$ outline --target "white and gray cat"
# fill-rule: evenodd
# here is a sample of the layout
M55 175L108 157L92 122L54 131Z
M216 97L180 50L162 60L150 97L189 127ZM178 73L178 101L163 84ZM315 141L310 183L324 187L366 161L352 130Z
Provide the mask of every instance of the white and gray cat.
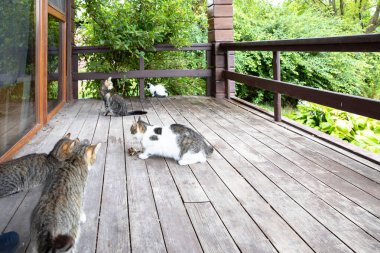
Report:
M161 84L158 84L154 85L150 83L147 83L148 89L154 98L155 97L166 97L168 96L168 92L167 92L165 87Z
M119 116L140 115L146 114L148 112L144 111L128 111L127 101L121 96L113 91L113 84L111 80L111 76L108 79L104 81L99 92L104 102L105 106L105 111L104 115Z
M75 244L79 231L79 221L85 222L85 216L82 209L84 189L89 169L96 159L96 154L100 147L100 144L94 145L89 145L86 141L74 147L72 156L67 160L48 177L41 196L38 203L33 211L31 221L31 246L34 252L65 252L71 250Z
M205 142L204 137L190 128L180 124L170 124L172 125L162 127L158 126L150 125L139 118L137 122L132 125L130 129L132 135L140 141L143 147L143 152L139 154L139 159L146 159L151 156L156 155L175 159L181 165L186 165L201 162L201 163L206 162L207 156L211 155L213 151L213 147Z

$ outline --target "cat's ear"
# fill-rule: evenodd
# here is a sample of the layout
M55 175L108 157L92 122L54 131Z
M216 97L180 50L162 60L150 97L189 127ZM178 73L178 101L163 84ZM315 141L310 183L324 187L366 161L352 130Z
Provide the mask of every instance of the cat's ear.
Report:
M77 138L74 140L75 144L81 143L80 142L79 138Z
M95 145L94 153L97 154L100 149L102 144L100 143L99 143Z
M70 145L69 147L71 151L77 143L76 140L73 140Z
M66 138L70 138L71 134L72 133L68 133L63 137Z
M99 143L97 144L88 146L87 148L86 146L86 152L88 156L88 157L92 157L96 155L99 150L101 146L101 143Z

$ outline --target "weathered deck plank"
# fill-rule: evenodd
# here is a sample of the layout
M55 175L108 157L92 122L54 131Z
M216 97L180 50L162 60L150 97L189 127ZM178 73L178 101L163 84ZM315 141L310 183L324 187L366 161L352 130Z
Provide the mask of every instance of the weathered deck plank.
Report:
M131 244L132 252L166 252L166 248L157 211L145 161L135 156L129 156L127 152L126 157L127 185L128 193L128 201L130 222ZM141 144L136 141L132 136L129 129L134 122L134 117L129 116L123 118L124 133L125 139L125 148L126 152L129 148L134 147L141 151Z
M214 146L215 151L206 163L180 167L173 159L155 158L141 160L136 156L128 156L127 149L131 147L141 149L141 145L133 139L129 130L131 125L139 117L106 117L99 114L103 102L98 100L82 100L66 106L21 151L19 155L35 152L49 152L55 142L67 132L71 132L73 138L88 139L93 143L101 142L103 146L98 154L96 163L90 172L85 190L84 209L88 219L81 227L81 233L76 246L77 252L272 252L377 252L380 248L380 219L375 216L380 195L380 166L357 156L351 158L348 153L300 132L280 123L274 123L270 117L232 101L197 97L170 97L165 99L149 98L144 100L130 99L130 109L149 111L142 118L152 124L167 125L175 122L187 125L204 135L208 142ZM29 245L29 219L42 187L0 199L0 231L14 230L20 233L21 243L18 252L31 252Z
M327 203L350 219L356 224L361 227L374 237L380 240L380 220L356 204L315 178L301 168L305 167L300 165L296 166L297 162L295 161L283 151L287 149L286 147L281 145L281 150L273 147L279 145L267 137L262 135L256 135L256 132L251 133L251 135L247 134L250 130L248 125L242 124L235 124L223 118L214 109L212 112L214 121L227 129L235 129L230 133L270 160L281 169L315 194L317 195ZM298 160L306 159L302 157L298 157Z
M364 250L367 251L372 251L380 247L379 241L377 241L337 212L328 205L317 198L314 195L311 191L307 191L298 183L292 179L286 178L286 174L274 167L271 171L266 170L264 173L274 181L279 186L284 190L310 213L348 245L350 241L350 246L356 251ZM243 142L239 146L232 144L233 147L252 163L255 163L252 159L252 153L246 153L251 147L255 153L256 152L266 157L271 161L277 161L281 159L279 155L268 148L257 149L258 143L249 145ZM213 120L207 120L210 126L223 136L228 135L224 131L224 126L218 124ZM206 109L196 115L204 120L208 119L211 113L207 113ZM235 143L237 142L232 132L228 132L231 138L230 143ZM292 166L287 162L283 167Z
M100 211L100 216L97 245L97 251L102 252L108 252L123 253L130 252L130 243L129 220L126 181L125 158L124 147L123 126L122 117L111 117L109 129L108 142L102 195Z
M271 120L265 120L257 114L257 112L249 108L245 108L244 110L239 111L239 115L236 115L233 110L229 112L234 113L234 117L255 127L261 132L278 141L297 152L297 150L302 149L301 155L305 149L308 149L318 157L316 160L319 160L319 157L323 157L327 158L334 163L340 164L376 182L380 183L380 165L375 164L372 162L352 154L347 151L334 147L332 149L332 144L324 142L293 128L290 132L289 127L282 124L272 124ZM227 108L230 103L223 101L220 103L215 103L217 109ZM237 108L236 104L232 101L232 108ZM347 176L348 181L352 179ZM364 185L360 185L360 187L367 187ZM327 166L325 167L328 169L331 167ZM270 127L266 129L269 125Z
M324 252L348 252L351 250L345 245L328 230L311 216L284 192L275 185L266 177L236 151L232 148L216 134L195 117L199 111L191 108L191 104L185 101L177 102L172 100L174 104L193 126L203 133L204 135L223 156L230 163L248 180L253 187L259 191L260 195L264 197L268 202L292 227L315 251ZM264 170L272 170L273 166L264 161L262 157L251 153L255 159L255 167L259 166Z
M183 202L171 175L164 158L150 158L145 160L147 167L150 180L152 187L157 208L166 245L167 252L202 252L202 249L190 220L188 216ZM147 116L148 120L151 124L160 124L160 119L154 114L152 113ZM143 108L139 101L132 99L133 110L142 110Z
M208 201L207 203L186 203L186 208L189 214L203 248L204 252L216 253L225 252L232 253L236 252L240 252L222 222L219 218L218 215L212 206Z
M101 147L97 155L96 162L89 172L85 189L83 208L83 210L86 216L86 222L80 225L81 231L87 231L84 233L82 232L76 245L77 252L95 252L97 239L99 216L99 212L101 201L102 190L107 146L110 117L106 117L99 115L99 110L102 105L100 101L96 101L96 106L92 107L92 115L84 124L83 128L90 131L81 131L79 135L80 140L87 139L93 144L101 143Z

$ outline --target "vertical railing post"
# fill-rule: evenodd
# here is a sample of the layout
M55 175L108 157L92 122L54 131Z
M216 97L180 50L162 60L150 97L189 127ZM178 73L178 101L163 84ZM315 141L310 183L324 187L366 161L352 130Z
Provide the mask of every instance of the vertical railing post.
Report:
M72 68L73 78L78 72L78 67L79 66L78 59L79 61L78 53L75 53L75 51L72 55ZM72 95L73 99L78 99L78 81L73 79L72 84Z
M229 56L229 52L227 49L225 52L225 71L229 71L230 65ZM230 80L229 80L225 78L226 92L226 98L229 99L230 99L230 91L231 89Z
M206 80L206 96L210 96L212 95L212 91L211 91L213 83L213 81L212 77L207 77ZM206 52L206 57L207 67L208 69L212 69L213 68L211 60L211 52L212 51L208 50Z
M66 32L66 57L67 61L66 68L67 77L66 82L66 100L70 102L73 98L72 89L72 44L73 40L72 25L72 0L66 0L66 4L67 8L66 13L66 25L67 23Z
M281 80L281 76L280 57L280 52L278 51L273 51L273 79L276 80L280 81ZM281 120L281 94L277 93L275 93L274 96L274 119L276 122L280 122Z
M144 83L145 79L144 78L140 78L139 81L139 93L140 99L144 99L145 98ZM140 70L144 70L144 56L141 55L139 61L139 68Z

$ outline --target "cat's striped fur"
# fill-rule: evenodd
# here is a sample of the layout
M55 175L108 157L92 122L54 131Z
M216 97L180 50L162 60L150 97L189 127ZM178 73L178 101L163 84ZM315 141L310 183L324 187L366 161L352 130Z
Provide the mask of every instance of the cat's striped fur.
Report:
M113 91L113 84L111 80L111 76L108 79L104 81L102 87L101 85L100 93L105 105L105 111L104 115L119 116L140 115L148 113L145 111L132 111L128 112L128 108L127 103L124 98Z
M79 141L78 139L74 140L70 140L70 134L67 134L57 142L52 150L49 154L42 153L38 154L31 154L15 159L0 164L0 197L2 197L40 185L44 183L49 173L57 167L60 162L70 157L73 148Z
M80 221L85 183L88 175L88 169L96 161L96 154L101 144L91 145L81 143L75 147L71 158L67 159L64 164L48 177L40 199L32 214L31 225L31 238L32 248L39 253L52 252L65 252L70 250L75 244L79 231L78 227Z

